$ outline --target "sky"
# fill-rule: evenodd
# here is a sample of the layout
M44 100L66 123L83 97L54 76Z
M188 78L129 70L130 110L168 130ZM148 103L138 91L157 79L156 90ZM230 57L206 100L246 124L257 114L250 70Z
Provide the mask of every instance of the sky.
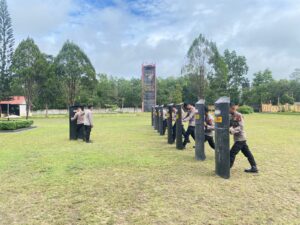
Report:
M288 78L295 68L300 68L300 0L294 0L7 0L10 14L11 14L16 41L16 45L28 37L33 38L43 52L48 54L57 55L63 44L66 40L70 40L79 45L90 58L97 72L126 78L135 77L140 77L142 63L155 63L157 67L157 75L163 77L180 75L181 68L184 63L186 54L193 40L201 33L216 43L221 53L226 49L235 50L238 55L246 56L249 67L248 78L252 78L255 72L269 68L276 79Z

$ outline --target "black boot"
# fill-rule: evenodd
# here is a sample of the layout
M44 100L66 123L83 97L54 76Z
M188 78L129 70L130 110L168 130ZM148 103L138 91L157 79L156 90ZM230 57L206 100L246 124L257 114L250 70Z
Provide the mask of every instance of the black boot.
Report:
M256 166L253 166L249 169L245 169L245 171L243 172L250 173L258 173L258 170Z

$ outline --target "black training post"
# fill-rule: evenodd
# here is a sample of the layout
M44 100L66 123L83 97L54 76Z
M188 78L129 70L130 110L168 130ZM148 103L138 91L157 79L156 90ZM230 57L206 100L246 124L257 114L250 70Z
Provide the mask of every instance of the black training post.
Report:
M196 107L197 111L195 118L196 125L195 130L195 156L196 160L200 160L203 161L206 159L205 150L205 143L204 145L205 137L204 123L205 111L205 100L201 99L196 103Z
M215 139L216 143L215 156L215 160L216 174L221 177L227 179L231 178L230 177L230 146L229 125L230 125L229 112L230 98L226 97L220 97L215 104Z
M167 121L168 135L168 144L173 144L173 126L172 122L173 116L173 105L175 104L169 104L168 107Z
M176 105L177 112L176 119L176 148L179 150L183 150L184 146L183 148L182 132L183 134L182 116L182 104L177 104L179 105Z

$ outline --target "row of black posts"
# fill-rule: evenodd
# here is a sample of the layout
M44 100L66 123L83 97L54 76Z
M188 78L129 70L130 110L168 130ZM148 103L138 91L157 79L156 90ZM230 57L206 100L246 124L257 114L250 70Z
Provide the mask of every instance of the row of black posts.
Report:
M223 178L228 179L230 178L230 145L229 128L230 124L229 117L229 111L230 99L227 97L223 97L216 101L215 106L215 147L216 145L215 154L215 171L217 175ZM195 159L203 162L206 158L205 151L205 100L199 100L196 104L197 113L195 116L196 125L195 128ZM177 111L176 118L176 147L179 151L184 149L182 135L183 124L182 123L182 104L177 104L176 107ZM152 120L151 123L155 130L161 135L163 135L163 106L153 106L151 116ZM173 104L169 104L167 111L167 118L168 140L168 144L173 144Z

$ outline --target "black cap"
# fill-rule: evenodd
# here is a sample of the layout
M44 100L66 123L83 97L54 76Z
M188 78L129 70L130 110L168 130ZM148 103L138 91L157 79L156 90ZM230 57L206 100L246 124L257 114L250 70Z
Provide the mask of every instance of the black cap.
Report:
M230 102L230 107L233 107L238 105L234 102Z
M208 113L209 111L208 107L206 106L204 107L205 113Z

